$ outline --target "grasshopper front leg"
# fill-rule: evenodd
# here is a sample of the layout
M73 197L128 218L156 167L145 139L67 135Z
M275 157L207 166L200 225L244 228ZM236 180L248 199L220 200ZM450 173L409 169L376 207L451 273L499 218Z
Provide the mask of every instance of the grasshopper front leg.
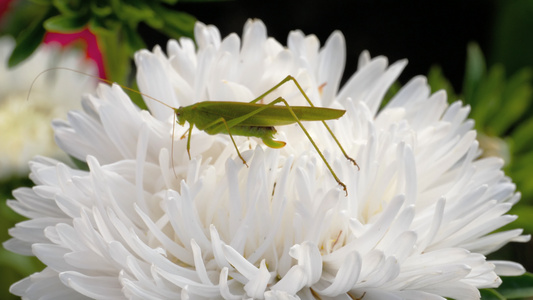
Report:
M218 125L221 123L223 124L227 131L239 157L248 168L247 161L243 158L238 148L231 132L230 128L234 126L229 126L227 121L222 117L220 117L211 123L207 125L204 129L206 131L210 128ZM189 150L190 135L189 133L189 140L187 146Z

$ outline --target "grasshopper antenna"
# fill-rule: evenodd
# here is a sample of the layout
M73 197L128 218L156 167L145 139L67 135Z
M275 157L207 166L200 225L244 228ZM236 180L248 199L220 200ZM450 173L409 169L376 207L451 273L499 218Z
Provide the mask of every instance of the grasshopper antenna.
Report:
M140 95L146 97L163 105L172 109L176 109L175 108L165 103L164 102L149 95L134 89L101 77L84 72L77 70L65 67L52 67L54 68L49 68L40 72L34 79L31 84L27 96L27 101L29 101L30 95L34 85L39 78L46 73L51 71L60 70L66 70L93 78L111 85L115 84L126 90Z
M28 91L27 98L26 100L29 101L32 89L38 79L44 74L51 71L62 70L66 70L93 78L105 83L112 85L115 84L126 90L140 95L148 98L176 111L176 109L160 100L153 97L149 95L134 89L101 77L84 72L77 70L65 67L53 67L42 71L36 76L32 82ZM171 163L173 168L174 176L178 177L175 170L173 160L173 140L171 146ZM176 116L174 113L174 119L172 133L172 137L174 137L175 125L175 120Z

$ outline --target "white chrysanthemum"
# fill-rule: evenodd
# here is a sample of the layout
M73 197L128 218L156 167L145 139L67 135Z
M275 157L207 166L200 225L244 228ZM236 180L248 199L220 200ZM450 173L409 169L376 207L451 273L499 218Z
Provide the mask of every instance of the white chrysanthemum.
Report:
M48 44L40 46L33 55L22 63L11 69L7 67L7 61L16 43L9 37L2 37L0 42L0 130L2 137L0 148L0 178L5 178L9 176L26 176L29 172L28 161L38 154L47 156L66 161L68 156L54 143L54 134L50 124L51 119L64 116L69 110L80 107L79 99L84 92L94 91L97 82L89 76L65 72L49 71L36 81L28 98L28 94L32 82L42 71L56 67L64 67L78 70L91 74L97 74L95 65L86 60L82 52L71 49L61 49L60 44Z
M235 33L222 40L215 26L196 25L197 50L191 40L170 41L166 55L159 49L139 52L136 57L140 90L175 107L206 100L249 101L290 74L296 77L316 105L346 109L346 116L328 123L347 151L359 161L360 171L346 160L320 122L306 122L307 128L348 190L347 198L297 125L279 127L278 137L289 144L280 150L267 148L255 138L235 138L250 167L243 165L226 135L210 136L195 129L191 144L192 161L187 158L186 139L178 139L187 129L177 126L170 160L173 110L147 98L152 115L135 107L119 87L100 86L97 95L84 97L82 112L69 112L68 121L54 122L58 143L69 154L88 161L89 171L75 170L49 159L39 158L30 163L36 188L15 190L16 201L8 202L13 209L32 219L9 231L13 238L4 246L18 253L37 256L48 268L13 285L10 292L30 298L45 295L49 298L148 299L350 299L410 299L479 298L478 288L499 286L499 275L520 275L524 269L516 263L487 261L484 255L511 241L528 241L519 230L491 233L516 218L505 214L520 197L511 181L501 171L502 160L492 158L480 159L472 121L467 120L468 108L457 102L449 106L443 91L432 95L423 76L411 81L381 110L383 95L405 66L405 60L389 65L385 57L370 58L366 52L361 55L359 69L339 91L345 56L344 36L335 31L321 49L317 38L298 31L290 33L287 47L268 37L263 22L251 21L245 25L242 41ZM306 104L291 82L266 98L265 103L281 94L292 104Z

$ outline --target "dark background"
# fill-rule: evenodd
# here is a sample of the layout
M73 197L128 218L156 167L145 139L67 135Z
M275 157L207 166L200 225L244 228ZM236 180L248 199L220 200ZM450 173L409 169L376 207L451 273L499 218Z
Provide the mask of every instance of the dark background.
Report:
M291 30L300 29L306 34L315 34L323 45L330 34L335 30L341 30L345 37L347 48L347 56L344 80L356 71L358 55L365 49L370 51L371 56L386 55L390 62L407 58L409 63L399 80L404 83L415 75L426 74L432 65L437 64L442 66L445 74L452 82L455 89L461 91L467 44L472 41L479 43L483 52L489 52L497 6L494 1L420 1L368 0L344 1L340 0L318 1L305 1L301 0L289 1L257 1L235 0L237 1L196 3L180 2L175 7L191 14L204 23L217 25L223 37L232 32L241 34L245 21L250 18L260 19L266 24L269 35L286 45L287 36ZM163 36L152 33L145 38L149 48L156 44L165 45L167 39Z

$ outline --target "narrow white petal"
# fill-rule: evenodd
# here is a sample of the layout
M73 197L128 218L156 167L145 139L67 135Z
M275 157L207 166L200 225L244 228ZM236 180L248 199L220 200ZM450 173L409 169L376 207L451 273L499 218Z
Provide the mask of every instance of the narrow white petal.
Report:
M127 299L122 294L122 287L114 277L108 276L88 276L75 272L64 272L59 275L59 277L64 284L89 297L97 299Z
M523 266L517 263L508 261L497 261L491 260L490 262L494 264L495 266L495 271L498 275L505 276L516 276L524 274L526 270Z

